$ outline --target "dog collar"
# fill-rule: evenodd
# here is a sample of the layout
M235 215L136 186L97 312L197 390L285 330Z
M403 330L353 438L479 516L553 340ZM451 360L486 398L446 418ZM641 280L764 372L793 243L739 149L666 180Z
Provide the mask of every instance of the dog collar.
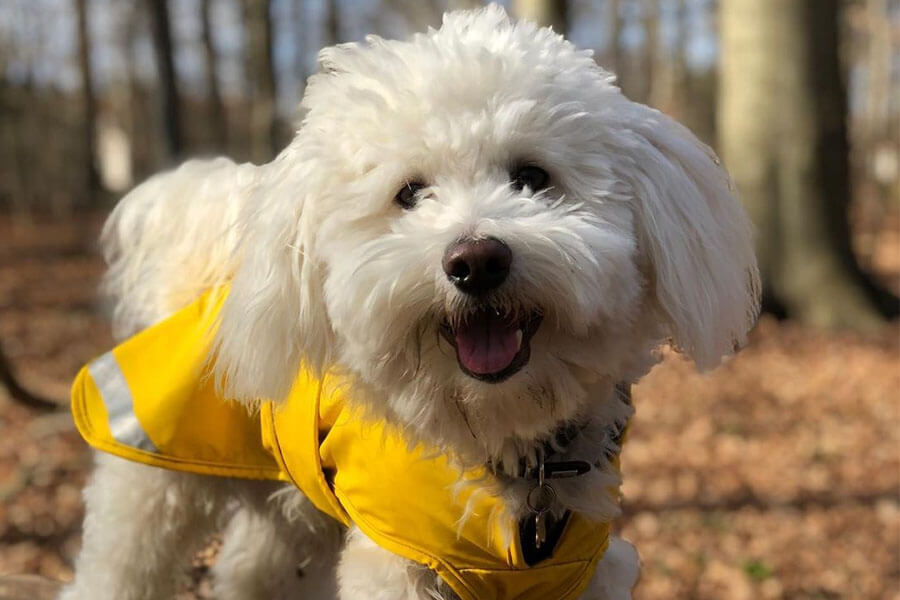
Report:
M525 503L529 511L518 522L519 536L524 559L530 565L534 565L551 556L569 520L570 511L566 510L560 515L552 510L556 501L557 494L552 481L582 476L599 466L602 460L617 461L619 452L627 426L627 420L615 421L606 427L605 437L611 441L615 449L607 450L602 458L558 460L590 424L590 421L565 422L559 425L548 439L533 447L531 456L538 456L537 465L529 466L529 457L519 456L517 474L511 477L506 471L502 462L488 463L487 469L499 478L528 480L531 484ZM615 387L614 393L623 402L631 406L631 383L619 382Z
M591 422L587 420L571 422L567 421L560 424L548 439L542 441L534 447L531 456L541 457L537 465L529 466L530 460L524 455L519 457L517 470L514 477L529 480L538 480L541 467L543 467L545 479L560 479L580 476L586 474L600 462L601 458L557 460L553 458L564 454ZM614 422L607 426L607 435L616 447L620 447L627 425L627 420ZM615 395L627 405L632 405L631 386L630 382L618 382L615 387ZM489 461L486 466L489 471L496 476L503 477L506 471L501 460L495 463ZM609 451L602 458L612 461L618 453Z

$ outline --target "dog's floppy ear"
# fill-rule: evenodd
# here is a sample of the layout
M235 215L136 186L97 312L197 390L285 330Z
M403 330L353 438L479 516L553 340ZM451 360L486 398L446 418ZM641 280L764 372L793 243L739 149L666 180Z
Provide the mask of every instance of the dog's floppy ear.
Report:
M330 363L333 346L333 334L324 301L322 271L315 254L315 204L311 161L305 161L297 148L289 148L274 162L263 167L265 173L249 202L243 218L245 229L236 259L238 266L230 285L230 292L223 306L215 343L215 371L226 397L250 403L263 399L281 400L286 396L302 364L319 375Z
M753 244L752 226L737 197L732 181L713 152L684 127L657 111L635 103L629 103L633 112L629 120L626 147L621 151L627 162L618 175L630 185L637 203L639 244L647 261L650 290L676 347L693 358L700 369L711 368L746 341L746 334L758 317L760 284Z

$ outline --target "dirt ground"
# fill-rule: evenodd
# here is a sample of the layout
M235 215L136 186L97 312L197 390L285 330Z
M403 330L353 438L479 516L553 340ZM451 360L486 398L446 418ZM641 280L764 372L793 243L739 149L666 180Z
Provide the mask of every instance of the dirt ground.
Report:
M634 596L642 600L682 598L741 600L755 598L834 599L900 599L900 332L895 324L873 337L816 333L765 317L756 329L748 349L711 374L697 375L686 361L671 353L635 390L637 412L623 456L625 511L618 523L622 535L636 545L643 562L643 575ZM96 218L61 224L15 225L0 219L0 339L28 386L63 402L77 367L112 344L95 298L101 263L92 250L99 222ZM90 454L74 430L68 412L36 413L13 404L0 388L0 574L35 573L62 580L71 578L83 509L80 492L90 465ZM896 284L900 266L900 222L895 218L875 257L883 274ZM183 598L208 597L205 580L198 591ZM203 580L203 566L193 571L194 581Z

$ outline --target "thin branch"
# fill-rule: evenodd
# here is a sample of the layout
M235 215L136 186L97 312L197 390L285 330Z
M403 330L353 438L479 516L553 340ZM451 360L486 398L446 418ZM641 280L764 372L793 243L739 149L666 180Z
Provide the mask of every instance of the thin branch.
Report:
M0 382L7 390L11 398L21 404L33 409L46 411L62 409L63 405L59 402L46 398L29 391L20 383L13 370L10 362L0 346Z

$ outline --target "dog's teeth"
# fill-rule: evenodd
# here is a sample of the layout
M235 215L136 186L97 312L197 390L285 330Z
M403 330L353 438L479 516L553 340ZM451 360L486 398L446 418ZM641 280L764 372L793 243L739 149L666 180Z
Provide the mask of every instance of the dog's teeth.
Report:
M521 349L523 337L523 333L522 329L518 329L516 332L517 351Z

